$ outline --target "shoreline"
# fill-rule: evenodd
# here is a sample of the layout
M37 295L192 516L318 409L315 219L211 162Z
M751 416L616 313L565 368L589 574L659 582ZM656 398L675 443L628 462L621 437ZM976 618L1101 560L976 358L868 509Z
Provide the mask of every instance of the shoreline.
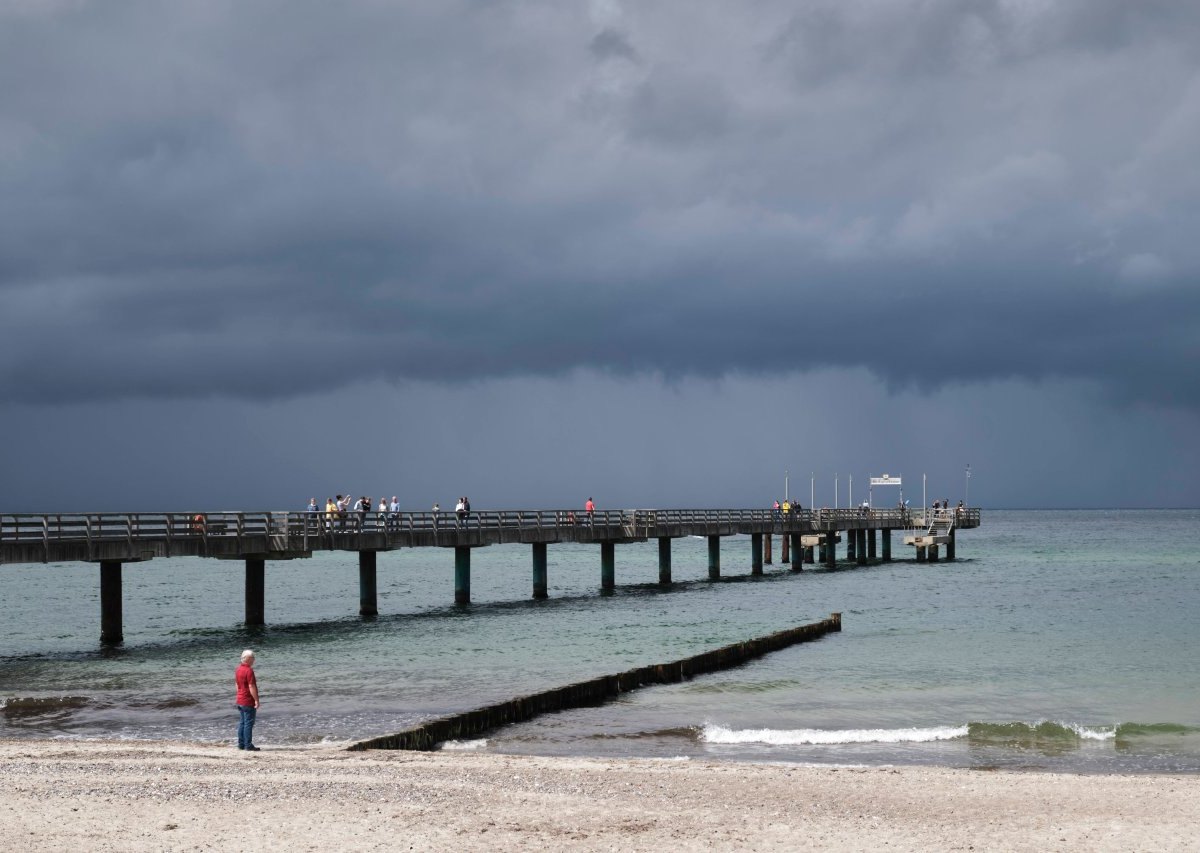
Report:
M925 767L828 767L690 760L562 758L459 751L418 752L348 751L337 746L265 747L257 754L240 753L231 746L175 741L1 740L0 841L6 849L162 850L204 847L245 850L338 848L350 850L577 849L901 849L1200 850L1200 775L1086 775Z

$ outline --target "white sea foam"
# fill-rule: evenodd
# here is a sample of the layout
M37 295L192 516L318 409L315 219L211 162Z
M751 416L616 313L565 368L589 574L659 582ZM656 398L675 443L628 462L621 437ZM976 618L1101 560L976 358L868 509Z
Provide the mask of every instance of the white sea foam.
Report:
M1076 724L1064 723L1061 724L1076 732L1081 739L1090 740L1107 741L1115 738L1116 734L1116 726L1090 727Z
M717 725L706 724L700 737L703 742L718 744L732 744L761 743L775 745L830 745L860 743L920 743L954 739L967 736L968 726L951 726L928 728L826 730L810 729L788 730L762 729L736 730Z
M445 751L467 751L478 750L486 748L488 741L487 739L476 739L463 741L453 740L442 742L438 748Z

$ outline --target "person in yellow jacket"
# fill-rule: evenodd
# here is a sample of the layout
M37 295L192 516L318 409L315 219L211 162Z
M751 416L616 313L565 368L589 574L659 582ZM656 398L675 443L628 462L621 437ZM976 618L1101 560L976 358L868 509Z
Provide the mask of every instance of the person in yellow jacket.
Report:
M782 506L782 511L785 518L790 514L791 506L790 501L785 499Z

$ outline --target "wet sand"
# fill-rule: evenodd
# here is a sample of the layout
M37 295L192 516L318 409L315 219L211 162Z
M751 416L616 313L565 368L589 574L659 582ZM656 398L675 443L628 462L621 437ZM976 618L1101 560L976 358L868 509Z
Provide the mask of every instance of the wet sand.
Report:
M412 753L382 752L351 753L335 748L270 748L254 754L212 744L0 740L0 848L15 850L501 850L584 849L627 850L1200 850L1200 776L1082 776L925 768L835 768L690 761L521 757L463 752Z

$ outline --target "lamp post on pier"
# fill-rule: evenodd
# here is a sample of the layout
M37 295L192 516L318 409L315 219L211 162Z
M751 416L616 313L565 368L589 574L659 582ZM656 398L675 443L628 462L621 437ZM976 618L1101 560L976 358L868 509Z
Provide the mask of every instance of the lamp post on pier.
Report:
M971 473L969 462L966 466L965 475L965 481L964 502L965 506L970 507L969 496L969 486L971 475Z

